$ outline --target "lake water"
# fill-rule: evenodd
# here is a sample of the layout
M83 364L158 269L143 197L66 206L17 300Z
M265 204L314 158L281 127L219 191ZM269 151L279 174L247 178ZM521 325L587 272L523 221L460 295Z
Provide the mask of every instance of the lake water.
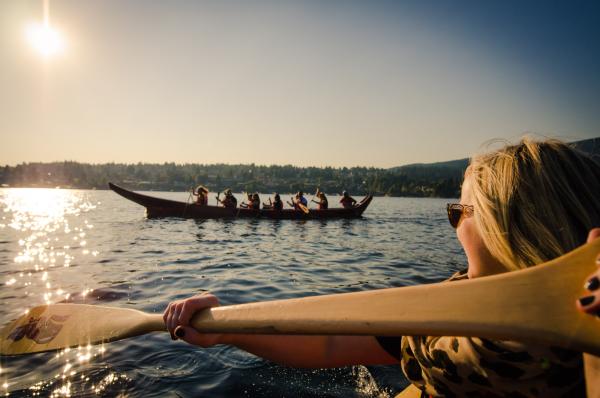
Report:
M145 219L145 209L109 191L42 189L0 189L0 324L4 325L35 305L65 301L114 306L161 314L168 302L209 290L219 297L222 305L323 294L368 290L441 281L466 265L466 260L445 215L445 199L375 198L362 219L316 221ZM155 333L98 346L0 359L0 393L18 396L245 397L389 397L407 385L399 366L304 370L278 366L229 346L201 349L171 339L167 333ZM188 193L165 193L152 195L186 201Z

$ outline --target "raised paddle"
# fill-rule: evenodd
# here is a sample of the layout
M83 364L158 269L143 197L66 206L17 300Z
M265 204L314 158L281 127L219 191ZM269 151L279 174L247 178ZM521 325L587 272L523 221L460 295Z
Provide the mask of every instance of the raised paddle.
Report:
M315 194L313 196L310 201L311 202L319 203L320 202L315 202L314 199L318 194L320 191L320 187L317 187Z
M494 339L510 339L562 347L600 355L600 319L580 312L576 308L574 301L584 293L582 286L585 277L596 269L595 260L600 252L600 238L555 260L523 270L497 275L453 282L265 302L218 307L203 311L193 318L192 324L196 329L206 332L278 334L329 334L362 335L438 335L477 336ZM16 355L111 341L155 331L165 331L161 314L147 314L135 310L76 304L57 304L34 308L1 331L0 351L1 355Z
M270 197L268 198L269 202L268 204L263 202L263 209L266 210L272 210L273 208L273 204Z

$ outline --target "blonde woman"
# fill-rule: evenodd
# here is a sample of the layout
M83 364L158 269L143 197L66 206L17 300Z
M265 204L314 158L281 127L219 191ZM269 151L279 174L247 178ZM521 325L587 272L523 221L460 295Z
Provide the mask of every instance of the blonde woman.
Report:
M188 326L190 318L196 311L218 305L218 299L210 293L170 303L164 314L164 322L174 337L205 348L215 344L230 344L265 358L288 366L320 368L362 364L366 365L399 363L407 378L426 395L451 397L480 396L500 396L575 397L584 395L582 354L571 351L510 341L493 341L482 338L413 336L379 338L375 336L266 336L231 334L201 334ZM586 155L561 142L552 140L541 142L525 139L519 143L473 158L465 174L460 203L447 205L448 216L467 257L468 271L451 279L476 278L533 266L559 256L584 243L589 230L600 225L600 165Z

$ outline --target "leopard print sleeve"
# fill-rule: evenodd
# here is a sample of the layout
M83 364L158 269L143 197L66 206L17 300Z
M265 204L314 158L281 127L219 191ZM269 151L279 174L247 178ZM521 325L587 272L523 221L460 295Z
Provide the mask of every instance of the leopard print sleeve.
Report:
M454 397L585 397L582 354L577 352L558 348L527 344L511 341L496 341L480 338L461 337L403 336L401 343L401 366L404 373L411 382L431 396ZM454 275L448 281L466 279L466 272L462 271Z
M582 355L577 352L551 347L528 345L511 341L495 341L479 338L457 337L407 336L402 339L401 351L402 355L401 364L403 372L410 381L432 396L457 397L499 396L524 397L585 397L582 361Z

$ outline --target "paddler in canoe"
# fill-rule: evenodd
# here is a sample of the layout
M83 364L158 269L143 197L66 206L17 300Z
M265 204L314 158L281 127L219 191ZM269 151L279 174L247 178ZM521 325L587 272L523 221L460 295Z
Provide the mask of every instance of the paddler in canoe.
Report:
M249 208L249 203L251 203L252 199L252 194L248 192L249 193L245 193L246 197L246 199L241 202L243 203L240 203L240 208Z
M308 207L308 202L304 195L302 191L298 191L295 197L291 198L292 201L290 205L291 205L295 210L300 211L307 213L309 212Z
M342 196L342 197L339 202L341 203L344 208L351 208L355 206L357 202L353 197L351 197L347 191L343 191Z
M248 208L255 210L260 210L260 204L261 206L260 198L258 193L255 193L250 196Z
M205 187L201 185L200 185L194 190L194 194L196 197L196 204L200 206L204 206L208 205L208 196L209 190Z
M470 396L569 397L585 396L582 355L578 352L535 344L468 337L401 336L395 337L357 336L301 336L222 334L203 334L188 326L193 313L220 304L213 294L204 294L170 303L164 313L164 321L172 336L202 347L218 344L230 344L267 359L288 366L311 368L337 367L351 365L387 365L399 363L408 380L426 396L466 397ZM600 164L589 156L557 140L537 142L525 137L521 142L473 158L465 173L460 202L447 205L447 216L465 252L468 269L453 276L449 281L493 275L530 267L557 257L585 243L589 231L600 225Z
M275 191L274 196L272 201L270 197L269 199L269 203L263 203L263 209L269 210L280 211L283 209L283 203L281 199L279 194Z
M318 201L312 200L312 202L317 203L317 209L320 210L324 210L328 209L328 201L326 196L323 191L318 190L316 196L319 200Z
M218 201L223 207L235 209L237 206L237 200L230 189L226 189L224 192L225 197L221 200L218 196L217 199Z
M243 208L255 210L260 210L260 199L258 193L248 193L246 194L247 198L247 203L243 201L240 205L241 208Z

